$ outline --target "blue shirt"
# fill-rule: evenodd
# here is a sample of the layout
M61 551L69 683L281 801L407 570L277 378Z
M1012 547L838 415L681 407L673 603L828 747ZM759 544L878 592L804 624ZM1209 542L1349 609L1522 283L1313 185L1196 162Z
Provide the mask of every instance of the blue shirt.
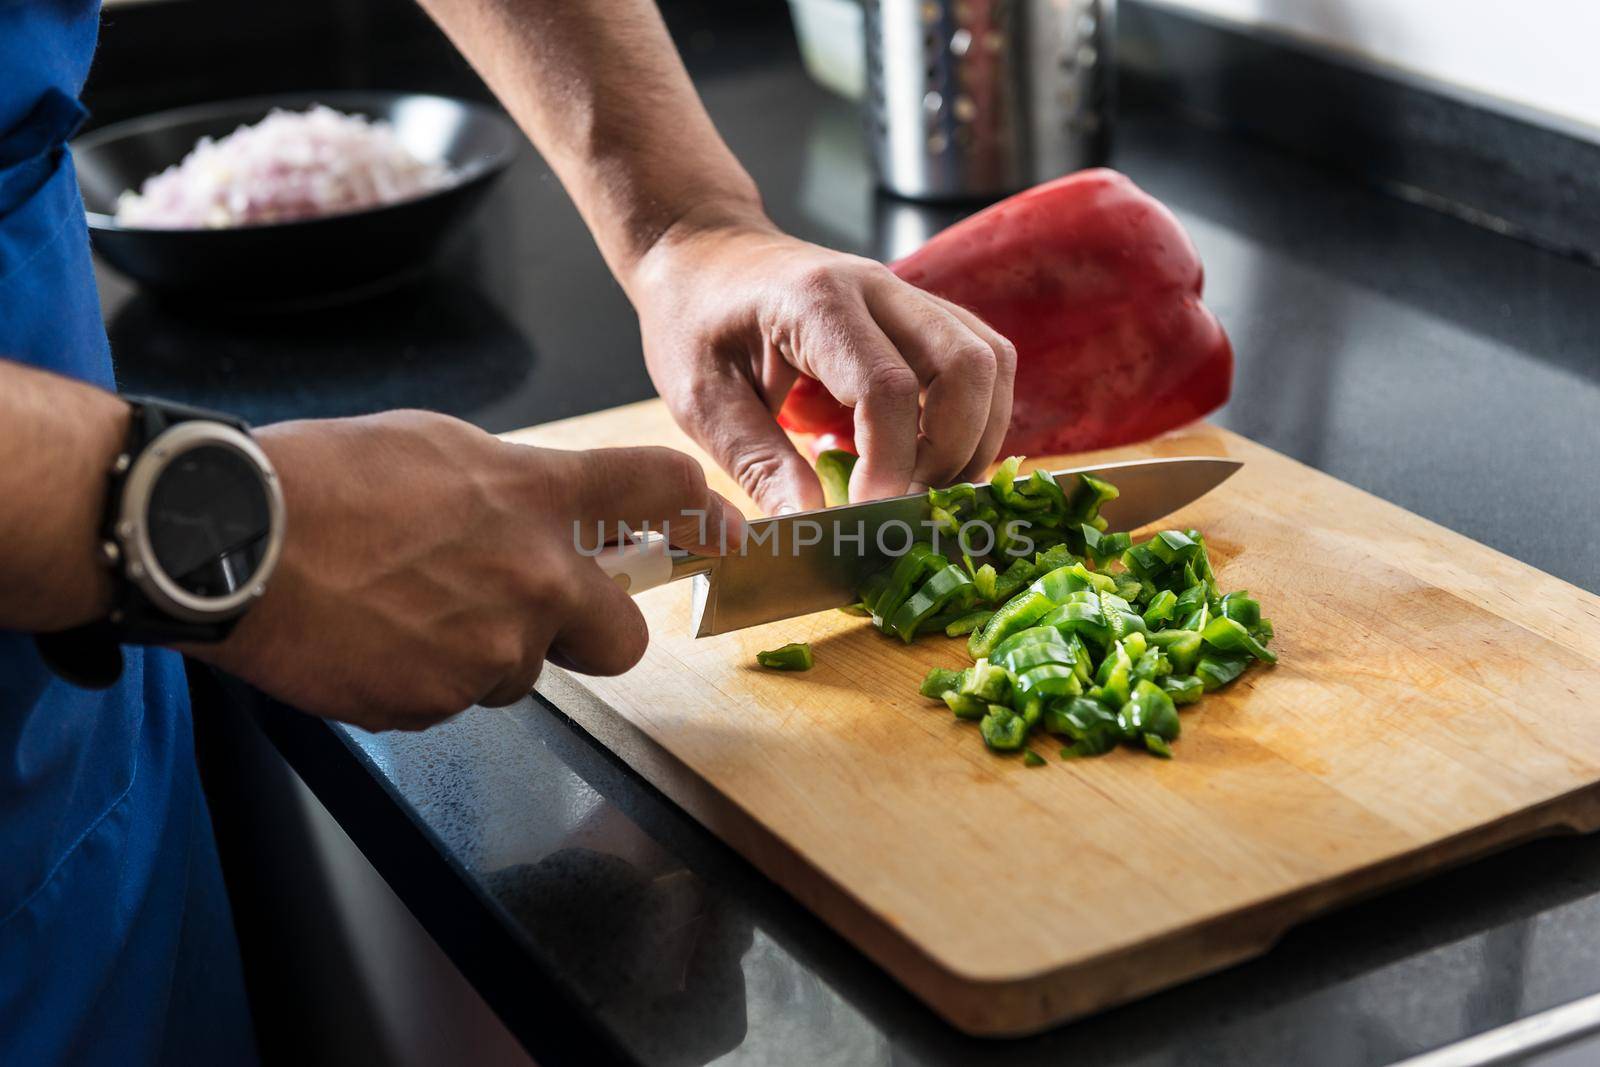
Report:
M125 648L126 670L117 686L101 693L77 689L50 675L25 634L0 633L0 1064L250 1064L256 1057L233 928L204 799L199 788L183 664L178 655L164 650ZM65 142L85 116L77 100L95 44L99 0L0 0L0 297L0 356L112 387L112 368L92 274L83 209ZM27 508L26 499L0 505Z

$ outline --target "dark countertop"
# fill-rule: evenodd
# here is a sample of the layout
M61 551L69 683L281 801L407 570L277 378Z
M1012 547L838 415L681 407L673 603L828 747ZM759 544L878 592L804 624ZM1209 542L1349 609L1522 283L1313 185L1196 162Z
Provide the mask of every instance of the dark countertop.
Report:
M1544 840L1329 916L1292 932L1265 958L1033 1039L992 1043L961 1037L551 707L532 699L500 712L477 709L420 735L371 735L258 705L269 735L401 896L542 1063L577 1057L584 1040L609 1040L644 1063L971 1063L1376 1064L1431 1048L1600 989L1600 840ZM1272 150L1153 113L1123 120L1113 163L1178 211L1208 265L1207 300L1229 330L1240 359L1234 398L1218 422L1581 586L1600 591L1600 540L1591 535L1600 480L1600 272L1350 183ZM649 397L634 318L556 182L530 150L516 164L434 281L371 303L304 316L208 317L155 304L103 273L103 301L124 387L234 410L255 421L425 405L500 431ZM777 222L816 241L882 256L903 250L949 217L874 196L851 108L807 81L781 18L727 27L710 20L677 24L689 62L721 130L758 179ZM412 86L482 92L434 45Z

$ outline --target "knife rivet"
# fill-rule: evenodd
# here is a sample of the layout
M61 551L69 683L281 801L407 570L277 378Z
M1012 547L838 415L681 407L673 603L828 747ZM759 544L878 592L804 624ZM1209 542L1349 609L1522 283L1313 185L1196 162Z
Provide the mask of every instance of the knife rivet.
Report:
M613 581L621 591L626 592L630 589L632 583L631 578L627 573L617 573L611 576Z

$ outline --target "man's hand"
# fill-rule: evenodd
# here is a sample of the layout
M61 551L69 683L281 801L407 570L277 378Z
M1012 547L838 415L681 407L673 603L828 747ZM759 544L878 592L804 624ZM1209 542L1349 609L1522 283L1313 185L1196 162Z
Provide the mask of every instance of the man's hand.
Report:
M537 145L566 187L639 313L651 376L682 426L714 455L766 512L821 505L821 487L772 417L801 371L816 378L855 413L855 440L863 455L852 478L852 497L885 496L980 473L997 452L1009 419L1015 355L1008 343L967 311L902 282L881 265L782 236L763 215L754 183L722 141L695 93L652 0L421 0Z
M598 524L671 525L674 544L703 552L739 543L743 523L735 508L709 489L696 462L670 449L642 448L565 452L506 444L458 420L421 412L398 412L364 418L287 423L260 429L257 438L279 471L287 502L287 543L267 593L224 643L183 649L306 711L372 728L421 728L478 703L496 706L513 702L529 692L546 659L587 673L610 674L628 670L643 654L648 630L638 609L579 548L595 551Z
M817 477L773 418L800 372L818 379L838 400L854 409L855 440L862 456L851 479L852 500L888 496L977 477L994 460L1009 424L1016 356L1011 344L967 310L908 285L879 263L808 244L757 222L669 229L632 272L626 285L639 311L646 358L653 381L680 423L767 512L822 506Z

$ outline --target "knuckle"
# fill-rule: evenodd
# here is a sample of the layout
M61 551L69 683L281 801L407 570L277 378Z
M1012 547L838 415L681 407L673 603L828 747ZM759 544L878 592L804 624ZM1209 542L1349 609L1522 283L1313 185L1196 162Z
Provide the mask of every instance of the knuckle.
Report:
M995 353L1000 370L1013 373L1017 364L1018 354L1015 346L1008 338L1000 337L997 342Z
M886 362L873 367L867 374L864 391L867 399L881 404L902 405L916 402L920 389L920 385L914 373L906 365Z
M967 373L991 382L998 370L998 357L993 347L977 338L958 344L955 350L955 364Z
M738 457L734 465L734 475L741 488L754 500L763 501L771 490L781 481L783 462L775 453L761 450L746 453Z
M693 458L682 452L664 447L650 448L652 464L663 488L668 492L673 500L692 506L703 499L707 492L707 480L703 469Z
M797 280L797 289L809 304L825 308L832 308L844 304L847 288L846 281L837 267L829 264L816 264L803 269Z
M719 384L707 375L697 375L678 390L670 404L675 418L680 425L691 428L707 425L714 420L719 398L722 394Z

